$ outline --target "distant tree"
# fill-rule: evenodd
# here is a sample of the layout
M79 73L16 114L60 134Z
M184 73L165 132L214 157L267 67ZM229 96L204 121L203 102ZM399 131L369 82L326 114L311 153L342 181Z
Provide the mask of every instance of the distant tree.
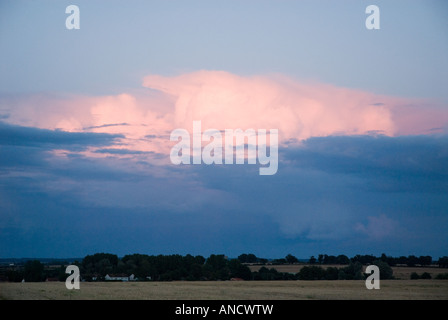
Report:
M448 256L444 256L439 258L438 263L439 267L443 268L447 268L448 266Z
M212 254L208 257L206 261L206 265L210 265L213 269L217 270L221 269L225 267L227 263L224 255L218 255Z
M448 280L448 273L439 273L441 274L437 274L435 278L435 279L442 280Z
M36 282L43 281L43 275L44 267L43 265L40 261L36 260L30 260L25 263L24 268L24 278L26 282Z
M272 260L272 264L277 264L282 265L280 264L285 264L287 263L286 259L282 258L280 259L276 259Z
M24 279L23 272L22 272L15 270L8 270L6 273L6 277L9 282L19 282L23 280Z
M401 256L397 258L397 264L401 264L402 265L406 264L406 265L408 264L408 260L407 257L403 256Z
M325 279L326 273L324 269L322 267L318 266L305 266L300 269L300 270L297 275L299 280L318 280Z
M324 255L323 254L319 254L318 257L318 263L321 264L323 263Z
M196 263L191 266L189 275L187 276L187 280L200 280L203 276L203 270L202 266Z
M355 274L353 278L353 280L364 280L366 277L362 271L363 270L358 270Z
M257 261L257 257L253 254L248 254L247 257L248 261L246 262L251 263L256 263Z
M432 278L430 274L427 272L425 272L421 274L420 278L423 279L430 279Z
M336 258L336 262L337 264L346 265L350 263L350 259L345 255L338 255Z
M407 261L407 265L410 267L412 267L419 263L419 259L414 255L410 255L409 257L408 255Z
M345 280L349 279L349 277L344 270L346 268L342 268L338 270L338 278L336 279L341 280Z
M229 261L229 263L230 277L235 278L241 278L245 280L250 280L251 278L251 272L249 268L245 265L244 265L237 259L233 259Z
M375 256L371 255L359 255L359 254L355 256L350 260L353 262L360 262L362 265L373 264L371 263L377 259Z
M311 256L309 260L310 265L311 264L315 264L317 261L315 257L313 256Z
M104 277L107 273L111 273L116 271L117 266L119 260L117 255L106 253L97 253L93 255L88 255L82 260L81 267L81 274L99 274Z
M421 278L420 277L416 272L412 272L410 276L411 281L412 280L416 280Z
M242 255L238 256L238 260L242 263L254 263L258 262L258 258L253 254L249 253L251 254L240 254Z
M289 264L298 263L299 261L296 257L290 254L288 254L285 258L285 259Z
M69 275L70 274L65 273L66 267L63 265L61 265L58 270L58 274L57 275L58 281L65 282Z
M393 279L393 270L386 262L379 260L375 260L372 264L377 266L379 269L380 275L380 279L382 280Z
M387 263L391 266L395 266L397 263L398 258L395 258L391 256L387 256L383 253L381 256L380 260L381 260Z
M361 275L362 271L362 264L358 261L354 262L350 262L347 267L341 268L338 277L341 280L348 280L359 279L363 277Z
M206 260L203 256L199 255L198 255L194 257L195 263L201 265L203 265L204 264Z
M335 267L329 267L326 269L325 278L327 280L336 280L338 279L339 269Z
M432 261L432 257L430 256L420 256L419 259L419 263L423 266L431 265Z
M207 259L204 266L204 273L207 278L211 280L228 280L230 277L230 271L227 264L227 261L224 255L218 255L212 254Z

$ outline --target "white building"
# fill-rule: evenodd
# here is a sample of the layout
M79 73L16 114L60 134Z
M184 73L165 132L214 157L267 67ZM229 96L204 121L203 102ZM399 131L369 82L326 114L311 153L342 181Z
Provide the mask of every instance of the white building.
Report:
M112 275L107 274L105 277L105 280L108 281L134 281L135 279L135 278L134 274L132 274L129 276L128 276L124 274L110 274Z

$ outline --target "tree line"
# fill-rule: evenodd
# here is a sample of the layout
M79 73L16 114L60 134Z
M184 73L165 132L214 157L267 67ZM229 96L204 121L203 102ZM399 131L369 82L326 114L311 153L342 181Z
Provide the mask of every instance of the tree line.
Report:
M310 256L309 263L314 264L316 263L321 264L345 264L359 262L364 265L371 264L375 261L378 260L385 262L391 266L395 266L399 265L411 267L418 265L423 266L428 266L434 263L438 264L440 268L441 267L448 267L448 256L440 257L437 261L433 261L432 256L420 256L418 257L414 255L395 257L387 256L384 252L381 256L367 255L355 255L354 257L350 258L344 255L332 256L334 255L319 254L317 260L314 256Z
M190 281L203 280L229 280L233 278L245 280L316 280L320 279L333 280L358 280L365 279L362 265L374 264L379 267L382 279L393 279L393 272L391 266L402 264L413 266L418 264L424 266L432 264L432 258L428 256L417 257L413 256L394 258L383 254L378 257L371 255L357 255L351 258L344 255L334 256L323 254L301 262L295 256L288 254L285 258L270 260L257 257L253 254L242 254L236 258L230 259L221 254L213 254L206 258L200 255L194 256L188 254L184 256L178 254L168 255L157 255L136 254L126 255L120 259L116 254L104 253L95 253L73 263L78 266L83 280L88 281L98 281L105 280L106 275L132 275L140 281L161 281L184 280ZM67 277L64 265L50 269L37 260L31 260L26 262L23 268L7 270L6 275L7 281L44 281L50 278L64 282ZM295 273L280 272L273 268L268 268L270 264L296 264L298 263L308 264ZM448 257L441 257L438 261L439 267L448 267ZM252 271L248 266L252 264L265 264L256 271ZM341 267L330 266L322 267L326 265L341 265Z

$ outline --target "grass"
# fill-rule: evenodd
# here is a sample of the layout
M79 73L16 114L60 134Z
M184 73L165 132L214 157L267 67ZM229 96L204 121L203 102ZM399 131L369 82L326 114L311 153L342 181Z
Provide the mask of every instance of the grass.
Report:
M444 280L384 280L380 282L381 290L367 290L364 281L346 280L335 280L333 281L237 281L205 281L189 282L185 281L163 282L137 282L131 283L109 282L82 282L79 290L67 290L64 282L20 283L0 283L0 299L27 300L142 300L176 300L180 299L191 300L207 299L230 300L310 300L360 300L369 299L392 300L396 299L405 300L448 300L448 281Z

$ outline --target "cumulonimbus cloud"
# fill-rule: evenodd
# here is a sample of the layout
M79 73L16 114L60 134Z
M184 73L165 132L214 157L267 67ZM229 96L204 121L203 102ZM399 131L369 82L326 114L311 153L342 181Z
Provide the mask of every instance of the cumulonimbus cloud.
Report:
M43 94L12 98L4 97L0 99L0 114L7 114L6 122L21 125L75 132L99 132L125 135L118 148L168 154L173 143L169 141L169 133L176 128L183 128L191 131L193 121L202 121L202 129L278 129L280 142L298 141L318 136L343 135L357 135L375 132L391 136L398 135L430 133L446 129L448 121L447 107L430 100L393 97L360 90L295 79L282 75L242 76L223 71L197 71L174 76L147 75L143 80L144 91L126 92L118 95L90 97L86 96L57 97ZM90 155L100 156L101 152Z
M204 128L222 129L227 128L252 128L279 129L281 140L295 139L300 140L315 136L325 136L335 134L362 134L372 131L378 131L390 135L394 134L395 128L390 108L384 101L395 104L395 99L378 96L370 93L323 84L300 82L280 75L244 77L221 71L200 71L173 77L165 77L154 75L144 77L143 86L162 91L175 97L174 125L180 127L191 127L193 120L201 120Z

